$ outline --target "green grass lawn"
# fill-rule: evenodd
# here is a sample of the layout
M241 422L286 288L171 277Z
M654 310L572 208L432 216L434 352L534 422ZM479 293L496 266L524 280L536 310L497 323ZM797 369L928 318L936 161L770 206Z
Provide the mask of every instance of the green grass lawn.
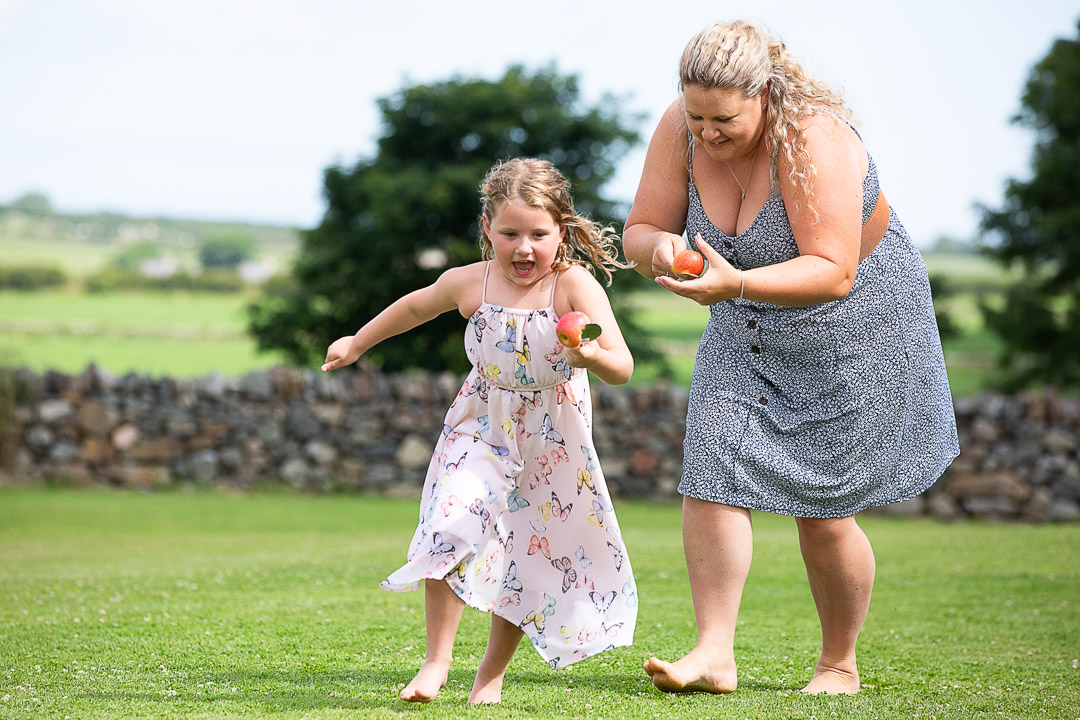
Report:
M694 624L681 548L677 506L622 502L617 505L639 586L640 613L635 647L614 650L560 671L552 670L526 645L511 664L500 708L466 708L464 704L487 635L487 615L469 610L461 626L449 685L431 706L406 705L396 695L420 665L424 647L422 593L392 594L378 589L378 582L401 563L415 521L416 501L369 497L316 497L287 494L131 493L2 489L0 493L0 718L559 718L1080 718L1080 525L943 524L870 516L861 521L876 548L879 579L859 650L865 691L855 698L804 697L798 692L815 660L818 630L791 520L756 514L755 560L743 602L736 648L741 687L733 696L670 696L654 691L639 666L651 653L674 659L694 642Z

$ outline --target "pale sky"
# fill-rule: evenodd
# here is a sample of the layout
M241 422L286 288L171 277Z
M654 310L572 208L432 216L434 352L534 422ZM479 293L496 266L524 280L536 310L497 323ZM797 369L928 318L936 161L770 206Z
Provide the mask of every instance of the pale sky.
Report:
M711 2L680 0L549 0L543 3L473 0L440 3L343 0L0 0L0 204L32 191L46 193L61 212L112 211L141 216L244 221L312 227L324 213L320 179L326 166L371 156L380 130L375 102L407 85L462 76L497 80L511 63L578 75L585 100L592 105L607 92L623 98L624 110L644 113L642 146L626 156L605 193L614 200L632 201L647 141L661 112L677 94L677 58L691 34L717 20L745 19L761 23L780 37L811 72L842 90L861 122L860 131L879 168L884 192L918 244L927 246L943 234L969 240L978 229L977 201L999 207L1007 178L1028 178L1033 135L1008 122L1019 110L1022 89L1032 65L1047 54L1055 38L1076 38L1080 6L1061 0L909 0L905 2L774 0Z

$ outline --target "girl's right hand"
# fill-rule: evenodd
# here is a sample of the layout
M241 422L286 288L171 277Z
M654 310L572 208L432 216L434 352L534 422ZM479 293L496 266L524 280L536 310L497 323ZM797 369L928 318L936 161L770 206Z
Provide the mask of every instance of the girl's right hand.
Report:
M654 277L667 276L671 275L674 256L687 247L682 236L664 232L659 232L656 237L652 259L652 270Z
M321 367L322 372L327 372L341 368L353 363L359 358L360 354L353 349L353 344L354 336L345 336L337 340L329 346L324 363Z

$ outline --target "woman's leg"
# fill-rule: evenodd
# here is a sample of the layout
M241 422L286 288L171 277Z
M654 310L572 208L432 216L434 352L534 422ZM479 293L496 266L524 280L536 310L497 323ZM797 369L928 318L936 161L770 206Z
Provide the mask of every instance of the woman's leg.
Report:
M411 702L431 702L447 681L455 636L463 613L464 604L444 580L425 580L425 613L427 644L425 662L414 678L400 694L400 699Z
M472 691L468 700L469 704L497 703L501 701L501 690L506 670L524 634L519 627L500 617L493 614L487 647L478 668Z
M745 509L685 497L683 505L683 543L698 630L697 644L686 656L673 663L651 658L643 665L655 686L664 692L703 691L716 693L733 692L737 685L736 665L733 652L734 636L741 596L752 558L752 529L750 512Z
M801 549L812 594L820 620L822 636L822 650L811 681L802 691L809 693L856 694L860 687L856 658L856 641L867 615L875 573L875 559L868 539L853 517L834 519L797 519Z

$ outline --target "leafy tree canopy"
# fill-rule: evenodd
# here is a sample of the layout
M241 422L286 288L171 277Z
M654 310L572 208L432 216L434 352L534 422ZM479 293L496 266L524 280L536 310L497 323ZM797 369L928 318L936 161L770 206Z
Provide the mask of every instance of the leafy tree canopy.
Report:
M329 341L350 334L399 297L434 281L445 268L481 259L477 243L480 181L495 161L518 156L536 156L551 160L571 179L576 208L585 215L620 227L619 206L603 198L599 189L613 176L616 160L640 139L615 98L605 97L597 107L583 107L575 77L560 75L548 68L531 74L514 66L498 81L456 78L444 82L408 87L378 102L383 128L375 157L362 159L353 166L326 169L323 188L328 207L319 226L303 234L301 250L289 278L268 286L273 290L250 308L250 327L261 348L282 350L300 365L320 361ZM375 364L393 371L411 367L463 369L467 365L462 347L463 319L448 312L425 325L381 343L366 356ZM623 283L636 273L623 271L615 275ZM627 339L635 338L632 324L626 323Z
M1030 181L1009 180L1002 210L983 209L983 227L995 240L986 247L989 253L1007 266L1019 265L1023 272L1021 280L1008 290L1003 308L982 307L987 326L1000 336L1005 347L1001 358L1004 386L1013 388L1035 385L1080 386L1080 284L1080 89L1080 38L1057 40L1046 57L1033 67L1022 97L1022 110L1013 121L1035 130L1036 140Z

